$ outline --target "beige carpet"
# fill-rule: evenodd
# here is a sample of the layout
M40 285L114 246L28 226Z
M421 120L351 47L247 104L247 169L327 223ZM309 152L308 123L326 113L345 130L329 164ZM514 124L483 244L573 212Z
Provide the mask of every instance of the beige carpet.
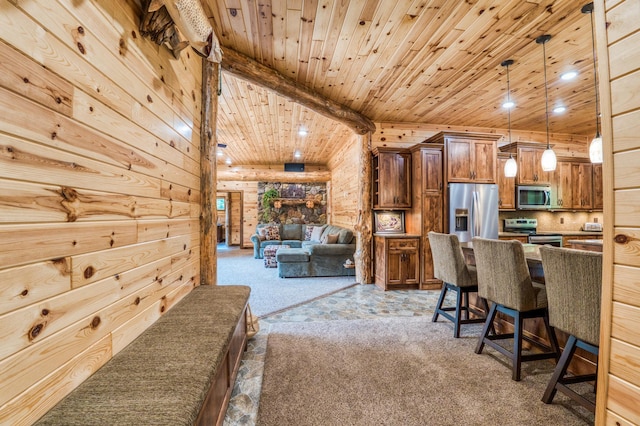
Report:
M354 276L289 278L279 278L277 268L265 268L263 259L253 259L253 250L241 249L222 249L218 248L218 260L217 281L218 285L246 285L252 288L249 302L253 313L261 318L333 293L357 284Z
M459 339L453 339L451 324L431 323L428 318L392 318L388 319L273 324L269 335L257 425L265 425L560 425L593 425L593 416L559 393L553 405L545 405L540 399L554 367L545 361L525 364L522 381L514 382L502 355L487 348L482 356L474 353L476 338L468 333Z

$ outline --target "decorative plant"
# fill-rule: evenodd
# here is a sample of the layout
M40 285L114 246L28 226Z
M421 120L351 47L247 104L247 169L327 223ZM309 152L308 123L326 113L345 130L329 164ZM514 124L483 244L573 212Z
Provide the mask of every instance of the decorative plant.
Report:
M277 190L272 188L273 189L266 190L262 197L263 217L264 222L270 222L271 218L271 207L273 200L277 198L279 194Z

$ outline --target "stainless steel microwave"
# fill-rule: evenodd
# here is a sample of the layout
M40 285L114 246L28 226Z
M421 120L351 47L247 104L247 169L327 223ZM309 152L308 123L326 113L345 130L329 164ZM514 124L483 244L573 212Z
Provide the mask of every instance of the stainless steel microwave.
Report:
M550 186L516 186L516 195L517 207L518 209L541 210L545 210L551 208L551 191Z

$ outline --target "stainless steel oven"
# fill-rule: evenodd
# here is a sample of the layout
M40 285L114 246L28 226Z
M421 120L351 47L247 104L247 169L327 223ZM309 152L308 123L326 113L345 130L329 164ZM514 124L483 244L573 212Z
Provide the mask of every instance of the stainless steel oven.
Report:
M532 244L549 245L557 247L562 247L563 240L562 235L556 234L530 234L528 237L528 243Z

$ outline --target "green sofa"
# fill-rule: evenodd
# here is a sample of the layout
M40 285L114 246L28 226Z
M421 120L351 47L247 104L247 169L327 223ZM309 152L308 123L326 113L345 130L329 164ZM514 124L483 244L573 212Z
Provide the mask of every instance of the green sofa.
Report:
M354 268L345 268L344 264L347 259L353 260L353 256L356 250L355 237L352 231L346 228L332 225L308 225L312 226L324 226L320 239L329 235L337 235L337 242L330 244L324 244L319 241L305 240L306 225L293 224L287 225L279 225L280 240L270 240L262 239L259 235L259 229L270 225L262 224L257 226L256 233L250 237L254 245L254 258L263 258L264 247L274 244L281 245L289 245L290 248L283 248L277 251L276 258L278 265L278 273L281 278L292 277L340 276L356 274Z

